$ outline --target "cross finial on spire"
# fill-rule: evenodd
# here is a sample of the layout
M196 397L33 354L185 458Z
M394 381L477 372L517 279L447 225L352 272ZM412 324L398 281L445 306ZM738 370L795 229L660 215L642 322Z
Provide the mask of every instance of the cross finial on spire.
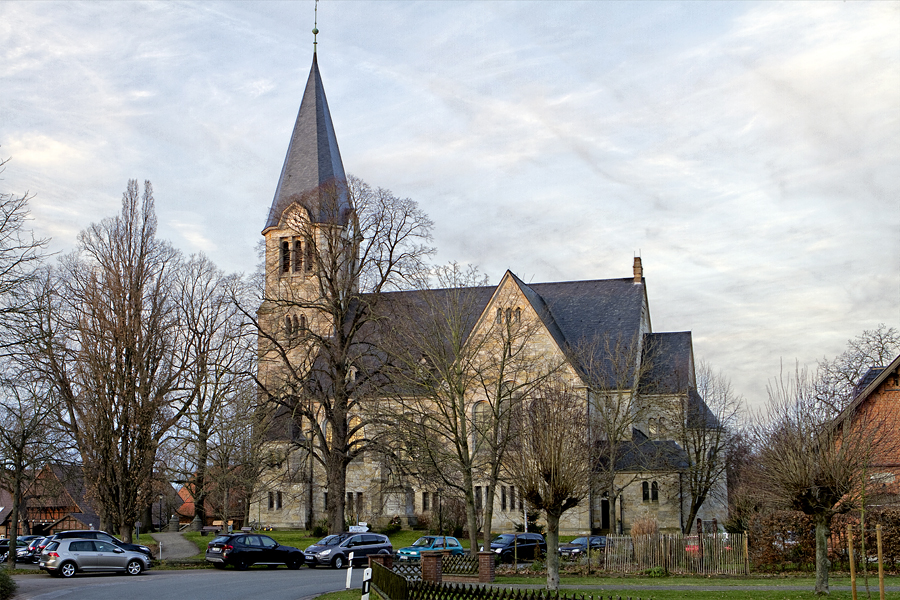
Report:
M312 31L314 35L314 54L316 54L317 44L316 37L318 33L317 24L317 10L318 0L315 1L314 16L314 27Z

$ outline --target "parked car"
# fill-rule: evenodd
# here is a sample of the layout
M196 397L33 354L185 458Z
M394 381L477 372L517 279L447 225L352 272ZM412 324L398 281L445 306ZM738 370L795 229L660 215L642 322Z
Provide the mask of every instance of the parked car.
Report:
M320 565L329 565L334 568L343 569L349 562L349 556L352 551L355 563L363 563L370 554L393 554L393 547L386 535L371 533L342 533L327 536L315 544L308 547L304 551L307 563L311 568Z
M149 547L144 545L127 543L122 541L108 533L103 531L91 530L69 530L54 534L47 539L50 540L58 540L79 538L80 539L92 539L111 543L127 551L140 552L144 554L151 560L154 558Z
M547 548L545 540L541 534L533 533L498 534L491 542L489 550L498 554L502 562L510 562L514 560L535 559L546 553Z
M466 553L457 538L446 536L422 536L411 545L400 549L397 554L400 561L416 560L420 559L422 551L438 551L449 550L452 555L461 555Z
M25 546L17 549L17 562L28 562L35 563L39 562L41 551L43 547L42 542L46 538L42 536L38 536L29 541Z
M591 552L602 551L606 549L606 536L583 536L575 539L568 543L559 545L558 551L561 557L570 558L575 558L587 553L588 539L590 544Z
M9 544L10 540L6 538L2 538L4 539L0 539L0 564L4 563L8 557L9 549Z
M133 575L138 575L151 567L151 562L145 553L125 550L110 542L90 539L66 538L49 542L41 556L39 566L51 575L69 578L80 572L112 571L123 572Z
M252 533L235 533L218 536L208 543L205 556L207 562L211 563L216 568L222 569L231 564L238 570L245 570L255 564L264 564L271 568L275 568L280 564L284 564L290 569L298 569L304 564L304 553L299 549L291 546L281 545L269 536Z

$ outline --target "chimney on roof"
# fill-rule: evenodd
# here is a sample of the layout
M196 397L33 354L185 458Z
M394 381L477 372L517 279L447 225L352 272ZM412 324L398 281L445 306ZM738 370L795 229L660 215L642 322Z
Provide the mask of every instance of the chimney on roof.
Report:
M634 283L638 284L642 283L643 276L643 272L642 265L640 257L635 257L634 260L633 270L634 276Z

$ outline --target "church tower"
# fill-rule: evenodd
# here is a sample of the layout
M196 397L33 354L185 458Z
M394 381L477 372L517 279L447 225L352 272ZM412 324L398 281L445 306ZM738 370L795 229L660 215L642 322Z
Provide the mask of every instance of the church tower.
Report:
M317 263L329 250L329 240L334 238L335 228L343 233L352 213L344 169L315 53L310 72L288 147L282 170L262 234L265 238L265 301L260 310L260 319L267 318L270 332L282 327L289 336L315 325L315 311L303 310L320 295L319 281L316 275Z

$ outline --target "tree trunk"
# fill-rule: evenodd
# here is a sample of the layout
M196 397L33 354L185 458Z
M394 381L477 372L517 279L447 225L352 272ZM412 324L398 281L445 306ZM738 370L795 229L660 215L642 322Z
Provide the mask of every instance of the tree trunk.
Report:
M200 517L201 527L206 525L206 502L208 494L207 489L206 473L208 460L208 439L209 435L208 430L204 429L199 432L198 441L197 472L195 480L194 501L194 505L195 517Z
M478 537L477 515L476 515L474 494L473 483L471 478L467 472L464 477L466 489L466 511L467 525L470 543L470 555L475 556L479 550Z
M485 546L488 546L491 536L493 509L493 501L495 494L497 479L492 477L486 489L486 497L483 515L483 538Z
M327 473L327 501L326 510L329 523L329 534L336 534L345 531L345 520L344 516L345 508L346 480L346 468L341 459L333 453L327 457L326 467Z
M816 570L815 591L816 595L829 595L829 572L830 562L827 555L827 541L829 533L828 516L823 514L815 516L816 528L815 527L816 548Z
M18 536L19 507L21 502L22 490L22 481L18 471L14 479L12 509L8 523L8 527L9 547L7 561L10 565L11 570L15 568L17 534Z
M547 547L546 565L547 571L547 589L551 591L558 591L560 579L559 572L559 556L558 552L559 538L559 524L560 516L555 514L546 513L547 527L547 537L546 535Z

